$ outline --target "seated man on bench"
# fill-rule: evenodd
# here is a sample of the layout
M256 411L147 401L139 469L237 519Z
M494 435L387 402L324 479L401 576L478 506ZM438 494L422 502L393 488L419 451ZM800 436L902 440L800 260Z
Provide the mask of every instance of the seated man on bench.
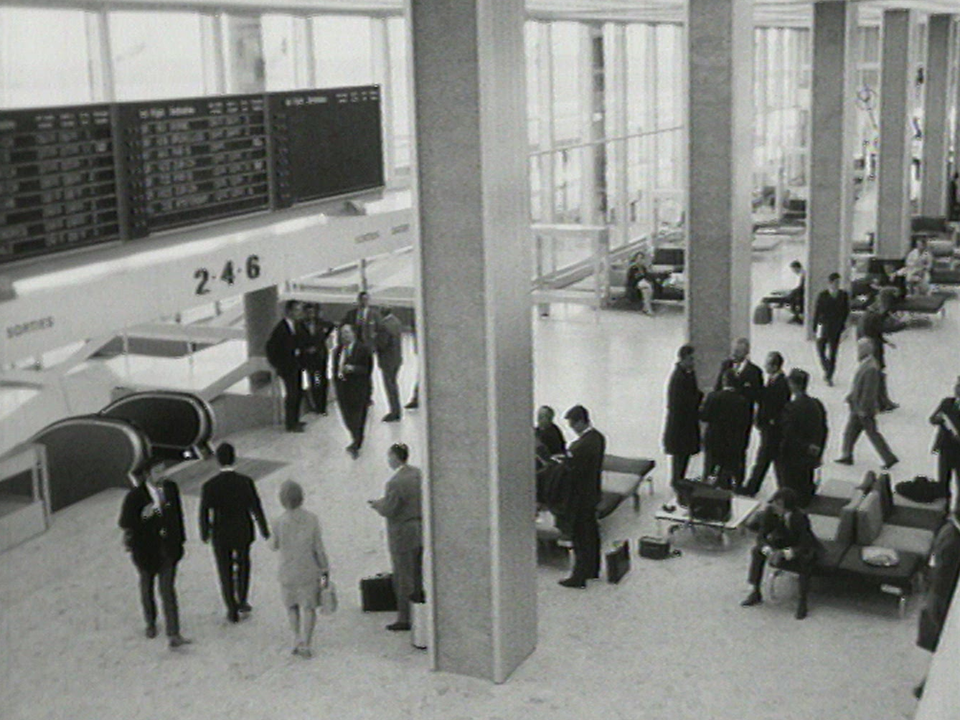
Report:
M807 616L807 600L812 572L823 547L812 531L808 515L799 507L797 494L790 488L780 488L774 494L760 519L757 542L751 553L751 561L748 578L754 589L740 605L747 607L759 604L763 601L760 589L765 564L769 560L773 567L797 572L799 576L799 600L795 615L800 621Z

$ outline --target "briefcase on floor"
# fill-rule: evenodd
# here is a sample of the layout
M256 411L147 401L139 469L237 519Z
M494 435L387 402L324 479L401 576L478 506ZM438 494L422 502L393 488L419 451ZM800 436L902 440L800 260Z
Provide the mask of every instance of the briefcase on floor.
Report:
M380 573L375 576L361 579L360 588L363 612L384 612L397 610L397 601L393 585L393 577L391 573Z
M630 564L629 541L624 540L614 544L614 549L606 554L606 558L607 578L609 583L617 584L630 569Z
M772 312L771 307L767 304L762 302L756 306L753 312L753 320L754 324L763 325L770 324L772 321Z
M639 540L639 555L644 558L658 560L667 559L671 554L671 548L669 539L652 536L642 536Z

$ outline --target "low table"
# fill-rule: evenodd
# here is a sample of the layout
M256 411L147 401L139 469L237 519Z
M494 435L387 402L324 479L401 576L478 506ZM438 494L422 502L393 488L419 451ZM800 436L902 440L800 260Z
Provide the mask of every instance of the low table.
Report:
M695 531L699 527L708 527L718 532L722 542L726 543L728 532L742 530L747 520L762 504L760 500L734 495L731 500L731 516L725 521L705 520L691 517L687 508L681 507L675 497L669 505L673 505L675 509L671 512L661 508L655 515L660 534L665 535L662 531L663 524L667 523L667 535L675 532L678 528L685 527Z

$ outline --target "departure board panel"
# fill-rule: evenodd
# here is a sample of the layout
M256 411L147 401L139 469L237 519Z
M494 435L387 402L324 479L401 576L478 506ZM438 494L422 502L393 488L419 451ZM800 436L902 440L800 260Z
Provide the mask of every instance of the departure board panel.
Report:
M0 264L32 256L121 239L121 225L110 105L89 106L7 111L0 113Z
M204 222L270 208L268 148L264 96L250 95L124 104L119 106L118 125L122 179L126 194L130 238L139 238L159 230Z
M380 113L380 91L378 85L269 94L269 102L274 182L274 206L280 209L300 202L334 196L382 186L384 181Z

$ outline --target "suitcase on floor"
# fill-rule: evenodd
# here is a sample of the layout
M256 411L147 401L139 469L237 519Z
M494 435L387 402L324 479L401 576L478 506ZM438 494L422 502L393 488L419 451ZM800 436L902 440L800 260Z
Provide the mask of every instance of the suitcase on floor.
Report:
M363 612L385 612L397 610L397 601L393 585L392 573L380 573L375 576L361 579L360 588Z
M771 324L772 320L772 311L769 305L761 302L755 308L753 314L753 323L759 325Z

